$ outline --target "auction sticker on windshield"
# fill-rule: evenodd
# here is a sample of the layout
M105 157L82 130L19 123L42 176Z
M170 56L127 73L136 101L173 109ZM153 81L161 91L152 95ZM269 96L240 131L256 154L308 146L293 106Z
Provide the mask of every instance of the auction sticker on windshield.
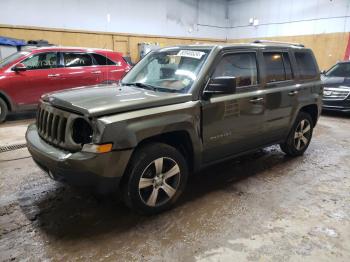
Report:
M201 59L204 54L205 56L205 53L200 51L192 50L180 50L177 55L177 56L188 57L197 59Z

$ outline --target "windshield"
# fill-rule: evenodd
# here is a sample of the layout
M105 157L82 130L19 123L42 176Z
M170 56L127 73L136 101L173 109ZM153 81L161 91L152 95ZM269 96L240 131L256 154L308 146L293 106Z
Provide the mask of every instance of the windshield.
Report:
M21 51L23 52L18 52L14 53L0 61L0 68L2 68L9 65L10 64L21 57L26 55L30 53L28 52Z
M350 79L350 63L340 63L338 64L337 64L329 70L326 74L326 76L333 77L349 77Z
M207 57L210 50L192 49L187 50L178 48L176 49L168 49L152 52L139 62L123 79L122 84L127 85L135 85L142 88L149 88L157 91L187 93L197 78L199 72Z

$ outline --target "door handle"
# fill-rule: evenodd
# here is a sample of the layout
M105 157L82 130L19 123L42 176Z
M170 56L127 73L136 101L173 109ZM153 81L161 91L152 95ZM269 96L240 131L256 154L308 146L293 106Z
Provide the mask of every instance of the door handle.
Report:
M265 99L261 97L259 98L255 98L250 100L249 102L254 104L258 104L263 102L264 100Z
M61 75L59 74L48 74L48 77L59 77Z
M101 71L93 71L92 74L101 74Z
M295 90L288 93L289 96L293 96L299 93L297 92L299 91Z

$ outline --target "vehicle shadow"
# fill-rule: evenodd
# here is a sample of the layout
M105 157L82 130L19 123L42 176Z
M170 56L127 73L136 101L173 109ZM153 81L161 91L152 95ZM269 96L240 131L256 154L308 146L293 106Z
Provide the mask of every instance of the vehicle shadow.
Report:
M79 239L89 236L111 233L118 235L120 233L128 231L147 222L147 221L161 219L168 216L178 216L185 213L179 211L185 205L189 204L193 201L204 196L210 192L223 190L239 197L244 193L236 190L234 184L240 181L247 179L252 176L275 176L282 175L272 172L265 172L295 160L287 157L275 147L271 147L260 151L212 166L190 177L186 192L175 209L150 217L142 216L134 213L124 206L118 198L109 196L98 198L88 191L79 189L74 189L67 186L59 186L54 190L48 191L41 198L34 200L32 204L38 211L34 216L30 209L20 205L24 214L33 222L33 224L49 235L61 239Z
M11 113L7 116L5 124L10 124L12 122L24 120L28 120L33 119L36 117L36 110L31 110L33 111L29 111L17 113Z
M331 117L335 117L347 119L350 119L350 113L339 112L335 111L324 111L323 109L322 114L322 116Z

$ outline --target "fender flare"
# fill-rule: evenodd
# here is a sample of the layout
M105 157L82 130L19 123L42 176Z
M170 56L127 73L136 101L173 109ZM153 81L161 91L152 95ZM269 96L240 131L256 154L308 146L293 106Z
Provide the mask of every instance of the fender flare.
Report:
M160 132L156 132L151 134L145 135L140 136L136 135L136 140L133 148L136 148L145 141L150 140L154 138L171 135L172 133L183 132L187 134L189 138L189 142L191 145L192 150L191 154L193 154L191 156L193 160L192 167L194 172L198 171L200 169L202 161L202 155L203 147L201 142L200 135L195 129L195 128L188 125L182 125L180 126L173 126L173 128L167 128L167 129Z
M2 98L6 101L4 102L8 105L8 109L10 113L11 112L14 111L16 107L15 106L15 105L12 100L5 92L0 90L0 98Z

